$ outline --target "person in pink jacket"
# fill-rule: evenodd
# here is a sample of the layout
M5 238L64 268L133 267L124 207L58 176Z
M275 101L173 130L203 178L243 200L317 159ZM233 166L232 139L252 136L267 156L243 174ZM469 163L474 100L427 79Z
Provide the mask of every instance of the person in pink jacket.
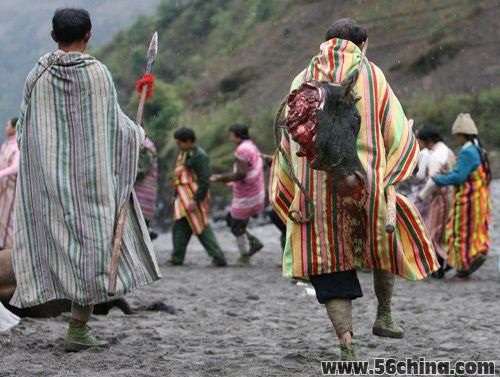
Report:
M6 125L7 140L3 143L0 149L0 249L11 248L13 243L13 215L17 176L19 165L19 158L20 154L16 139L16 128L17 118L13 118L8 121Z

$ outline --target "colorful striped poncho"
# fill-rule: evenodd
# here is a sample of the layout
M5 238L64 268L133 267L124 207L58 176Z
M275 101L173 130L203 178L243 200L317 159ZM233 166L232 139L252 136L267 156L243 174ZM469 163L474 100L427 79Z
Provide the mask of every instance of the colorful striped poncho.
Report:
M491 204L490 190L491 172L485 150L474 145L466 145L458 157L457 165L454 170L444 175L438 175L434 177L436 184L440 186L455 184L455 189L452 207L450 211L446 228L446 240L448 255L448 263L458 270L469 270L472 260L481 253L488 255L490 242ZM475 156L478 161L479 166L473 167L473 171L466 176L464 181L458 182L461 180L456 173L460 163L465 158L469 165Z
M287 225L287 239L283 259L283 271L285 276L300 278L316 275L354 269L358 267L383 269L412 280L421 279L439 268L434 253L433 245L426 232L423 221L412 203L405 196L397 195L397 225L395 233L389 234L385 232L386 212L386 201L384 193L386 187L398 183L411 175L417 162L418 146L399 102L387 83L381 70L366 59L362 64L360 76L354 89L361 98L356 105L362 120L357 142L359 158L367 174L368 199L365 206L368 216L365 249L360 258L355 258L353 250L349 250L343 237L341 218L338 213L340 198L332 195L332 182L329 174L311 169L306 159L295 156L298 146L284 132L281 143L290 160L295 174L301 182L315 205L314 220L305 224L297 224L288 219L287 214L291 208L306 213L305 197L290 178L290 167L279 153L275 158L271 174L270 197L274 208ZM360 65L361 51L357 46L347 40L333 39L322 44L319 52L304 71L297 76L292 85L292 90L309 80L339 82Z
M199 191L199 178L194 170L195 166L191 166L192 160L197 160L198 164L196 168L200 167L206 170L209 170L208 161L208 157L201 148L195 147L195 151L181 151L177 159L175 168L173 185L176 191L176 195L174 199L174 220L179 220L185 217L188 221L192 230L195 235L200 235L204 231L208 224L208 215L210 204L210 196L208 191L203 198L197 198ZM189 203L192 199L197 202L195 210L189 210ZM205 171L203 179L207 179L209 175L209 171Z
M117 96L111 76L105 66L89 55L58 51L41 58L27 78L18 127L18 142L21 153L15 204L15 216L13 262L17 283L17 289L11 302L16 307L26 307L41 304L54 299L68 299L83 305L94 304L108 300L106 292L116 223L120 210L127 200L132 200L127 214L118 271L117 292L119 296L159 279L160 275L147 229L135 196L131 195L136 177L139 150L144 138L144 132L122 112L117 102Z
M13 238L14 203L19 159L19 150L15 136L10 136L3 144L0 150L0 249L12 248Z

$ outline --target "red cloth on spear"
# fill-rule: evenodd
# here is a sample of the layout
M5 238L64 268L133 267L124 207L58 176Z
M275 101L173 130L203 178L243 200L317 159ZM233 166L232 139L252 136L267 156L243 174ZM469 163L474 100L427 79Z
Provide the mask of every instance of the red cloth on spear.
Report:
M147 73L142 76L142 78L137 81L136 84L137 93L140 95L144 86L147 85L146 98L147 99L151 99L153 95L153 92L155 80L154 76L150 73Z

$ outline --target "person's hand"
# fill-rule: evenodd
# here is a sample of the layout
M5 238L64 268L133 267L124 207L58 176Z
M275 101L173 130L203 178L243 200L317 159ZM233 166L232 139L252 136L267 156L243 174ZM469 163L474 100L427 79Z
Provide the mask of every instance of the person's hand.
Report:
M210 181L213 182L219 182L221 179L221 175L219 174L214 174L210 176Z
M273 155L263 154L265 153L260 153L259 155L263 160L270 161L268 160L272 161L274 157Z

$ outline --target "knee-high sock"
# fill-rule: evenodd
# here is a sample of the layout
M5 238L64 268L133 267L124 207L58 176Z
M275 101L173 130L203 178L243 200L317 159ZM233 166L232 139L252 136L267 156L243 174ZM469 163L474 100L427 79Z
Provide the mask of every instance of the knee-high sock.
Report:
M72 302L71 313L72 320L77 320L84 323L87 323L90 318L91 315L93 310L93 305L82 306L75 302Z
M347 332L353 333L352 318L352 300L346 299L333 299L326 302L325 305L327 312L332 324L339 339Z
M387 271L375 269L374 271L373 269L374 287L375 293L377 297L378 303L379 308L387 309L391 309L391 301L393 293L393 289L395 280L395 275Z

